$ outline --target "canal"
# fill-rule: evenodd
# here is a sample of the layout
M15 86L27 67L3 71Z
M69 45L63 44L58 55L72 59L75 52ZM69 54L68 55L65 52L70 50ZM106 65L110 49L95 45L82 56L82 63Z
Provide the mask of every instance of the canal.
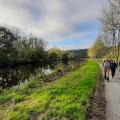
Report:
M42 64L38 63L34 64L20 65L19 65L12 67L8 66L10 67L0 68L0 87L4 88L14 86L20 84L20 83L25 81L28 80L32 79L33 77L39 74L49 75L50 74L56 71L58 70L56 69L62 69L67 67L70 66L72 67L73 66L77 63L81 61L63 61L65 62L61 61L63 62L54 62L47 64Z

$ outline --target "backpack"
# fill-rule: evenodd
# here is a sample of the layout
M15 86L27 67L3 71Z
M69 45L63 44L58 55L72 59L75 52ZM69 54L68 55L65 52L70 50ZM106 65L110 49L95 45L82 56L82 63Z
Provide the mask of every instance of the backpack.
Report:
M104 62L104 68L108 69L110 67L110 63L108 62Z

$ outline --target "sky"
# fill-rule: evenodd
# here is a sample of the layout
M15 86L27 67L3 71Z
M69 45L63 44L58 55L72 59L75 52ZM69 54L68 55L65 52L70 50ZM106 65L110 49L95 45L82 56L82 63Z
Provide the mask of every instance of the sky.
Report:
M98 35L100 30L100 24L99 17L100 19L102 9L105 4L105 0L0 0L0 25L6 25L19 28L22 32L23 30L25 34L31 33L45 40L48 44L48 48L55 47L66 50L69 49L79 49L90 48Z

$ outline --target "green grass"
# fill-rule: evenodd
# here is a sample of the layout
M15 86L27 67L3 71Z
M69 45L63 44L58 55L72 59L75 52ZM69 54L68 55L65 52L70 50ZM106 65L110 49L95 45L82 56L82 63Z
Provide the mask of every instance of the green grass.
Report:
M100 72L99 67L94 61L88 61L78 69L69 73L66 76L62 77L54 82L48 83L44 83L39 76L35 78L35 79L28 82L17 87L6 90L0 95L0 120L26 120L30 119L30 120L34 119L47 120L85 120L86 118L86 112L87 104L95 86L97 82L97 77L99 73Z

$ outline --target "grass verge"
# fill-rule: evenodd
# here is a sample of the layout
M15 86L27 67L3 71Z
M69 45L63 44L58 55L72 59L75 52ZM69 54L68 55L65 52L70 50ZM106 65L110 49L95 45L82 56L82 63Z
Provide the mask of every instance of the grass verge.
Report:
M42 78L38 77L31 81L18 87L3 91L1 95L0 96L0 120L34 120L85 120L86 118L86 114L87 104L95 86L96 86L97 80L98 75L100 71L99 66L93 61L88 61L78 69L74 71L71 72L65 76L53 82L49 83L45 83L40 79Z

